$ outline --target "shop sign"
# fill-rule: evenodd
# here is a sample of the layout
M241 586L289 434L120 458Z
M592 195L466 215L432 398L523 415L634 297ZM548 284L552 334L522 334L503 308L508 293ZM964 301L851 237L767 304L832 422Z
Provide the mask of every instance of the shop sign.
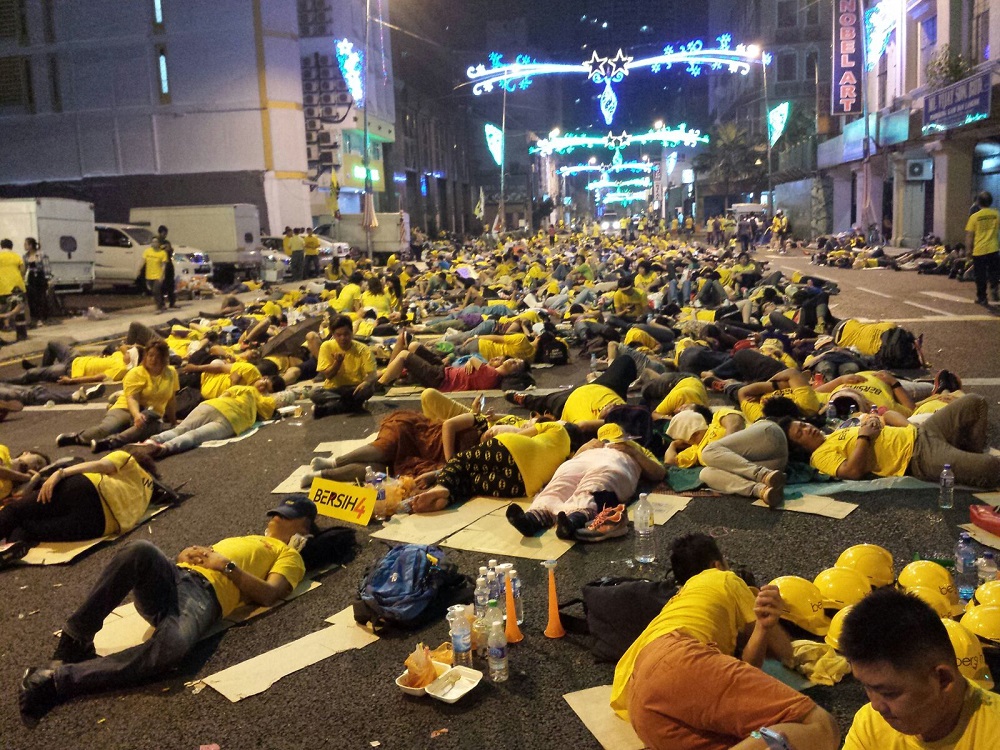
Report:
M931 93L925 97L923 112L923 133L928 134L966 125L989 117L991 106L991 73L986 71Z

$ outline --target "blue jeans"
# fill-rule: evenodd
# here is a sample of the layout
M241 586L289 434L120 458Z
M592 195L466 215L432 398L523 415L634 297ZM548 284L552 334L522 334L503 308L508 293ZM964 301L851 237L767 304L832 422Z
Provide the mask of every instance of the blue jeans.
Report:
M80 607L67 621L63 631L81 643L90 643L103 625L104 619L132 592L136 609L156 629L149 640L118 653L56 668L54 677L57 694L63 699L98 691L135 685L159 676L182 660L196 643L221 618L221 609L211 584L200 574L178 567L150 542L138 541L130 543L119 552L105 570L100 580Z

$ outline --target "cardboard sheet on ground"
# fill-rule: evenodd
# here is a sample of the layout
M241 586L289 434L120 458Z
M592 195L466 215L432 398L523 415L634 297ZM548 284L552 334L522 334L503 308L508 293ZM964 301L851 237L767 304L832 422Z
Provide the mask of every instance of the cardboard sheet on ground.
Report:
M959 528L969 532L970 536L977 541L996 550L1000 550L1000 536L995 535L973 524L967 524L959 525Z
M610 707L612 685L603 685L592 688L563 695L563 697L604 750L642 750L646 746L638 737L630 724L616 715Z
M335 457L339 457L366 445L370 444L377 436L377 432L366 437L357 439L321 442L314 448L314 452L321 453L329 453Z
M275 420L268 420L270 421L257 422L248 430L236 436L229 438L217 440L211 440L203 442L199 447L204 448L217 448L229 444L239 442L248 438L257 433L265 425L273 424Z
M509 501L504 501L504 507L477 519L463 529L453 534L441 542L441 546L499 556L508 556L538 560L558 559L576 543L571 540L563 540L558 538L554 527L547 530L542 534L526 538L506 520L505 509Z
M32 548L19 562L28 565L51 565L68 563L92 548L114 540L124 535L120 533L94 539L72 542L44 542ZM132 532L163 511L167 510L169 506L151 506Z
M928 482L909 476L895 476L864 480L848 480L828 482L815 482L804 484L790 484L786 486L785 492L786 496L793 493L820 495L831 495L842 492L871 492L895 489L929 489L937 487L936 483Z
M327 620L331 626L298 639L209 676L201 680L233 702L265 691L281 678L342 652L363 648L380 639L372 633L355 623L353 616L353 609L348 607Z
M690 502L691 498L682 496L657 493L653 493L646 496L653 508L654 523L659 526L663 525L679 512L684 510Z
M270 492L273 494L280 494L303 493L307 491L302 489L301 484L301 480L304 476L312 471L310 466L307 464L300 466L294 470L289 477L284 480Z
M974 497L981 501L994 507L1000 507L1000 492L990 492L986 493L980 493L974 494Z
M94 642L98 654L102 656L118 652L142 643L152 635L154 629L137 611L133 602L118 606L106 619L102 627L95 637ZM235 625L251 619L267 611L272 608L247 605L234 611L226 618L219 621L208 631L204 634L203 639L211 637ZM274 606L279 606L319 587L322 583L306 577L280 604ZM323 570L312 574L317 575L327 571Z
M859 506L857 504L840 501L824 496L807 494L796 498L787 498L779 510L811 514L841 520L845 518ZM761 500L753 502L753 506L768 508L767 504Z
M434 544L466 527L479 518L508 505L510 501L478 497L458 505L435 513L394 516L385 523L382 529L372 534L373 538L412 544Z
M99 410L106 411L108 407L107 400L102 398L85 403L57 404L50 406L40 405L30 406L26 406L23 411L80 411Z

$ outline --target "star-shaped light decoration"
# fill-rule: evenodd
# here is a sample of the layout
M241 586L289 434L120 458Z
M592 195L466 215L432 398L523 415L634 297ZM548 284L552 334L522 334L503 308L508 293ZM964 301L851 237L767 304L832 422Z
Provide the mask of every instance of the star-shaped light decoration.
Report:
M609 132L607 139L608 147L611 149L620 149L625 147L630 139L629 134L623 130L621 134L617 136L612 133L614 132Z
M609 59L599 56L595 49L592 54L592 58L584 63L590 70L589 75L593 80L598 81L604 77L606 72L605 65Z
M610 68L608 75L610 78L620 80L629 73L627 66L634 58L624 54L622 49L619 49L615 57L608 60Z

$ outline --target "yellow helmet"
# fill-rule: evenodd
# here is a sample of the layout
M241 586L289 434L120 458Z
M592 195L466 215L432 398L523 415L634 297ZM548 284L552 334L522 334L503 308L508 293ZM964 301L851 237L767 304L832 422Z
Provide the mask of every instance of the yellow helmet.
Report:
M994 682L983 652L982 646L976 636L960 623L949 619L943 619L944 623L955 652L957 665L961 674L987 690L993 690Z
M871 592L871 586L867 577L858 571L848 568L833 567L823 571L816 576L814 583L822 593L825 608L840 610L847 606L857 603Z
M974 597L975 606L984 605L1000 605L1000 580L992 580L984 583L976 589Z
M806 579L796 576L782 576L769 583L778 587L784 606L781 619L786 619L803 629L815 635L823 636L827 634L830 622L824 610L824 602L822 593L816 585Z
M944 618L949 617L952 613L952 606L945 596L939 593L937 589L929 586L913 586L905 590L906 592L920 599L930 606L940 617Z
M959 615L963 609L952 577L948 570L933 561L922 560L912 562L905 566L898 576L897 583L903 590L908 591L915 587L920 586L935 589L948 600L950 607L949 615Z
M968 630L984 639L1000 643L1000 605L982 605L971 609L964 614L960 621Z
M824 639L826 643L835 649L839 650L840 637L843 629L843 622L847 615L853 608L853 603L844 607L834 614L830 622L829 629Z
M877 588L892 584L895 579L893 567L893 557L889 551L879 546L870 544L859 544L846 549L836 561L836 567L842 567L851 568L867 576L872 587Z

